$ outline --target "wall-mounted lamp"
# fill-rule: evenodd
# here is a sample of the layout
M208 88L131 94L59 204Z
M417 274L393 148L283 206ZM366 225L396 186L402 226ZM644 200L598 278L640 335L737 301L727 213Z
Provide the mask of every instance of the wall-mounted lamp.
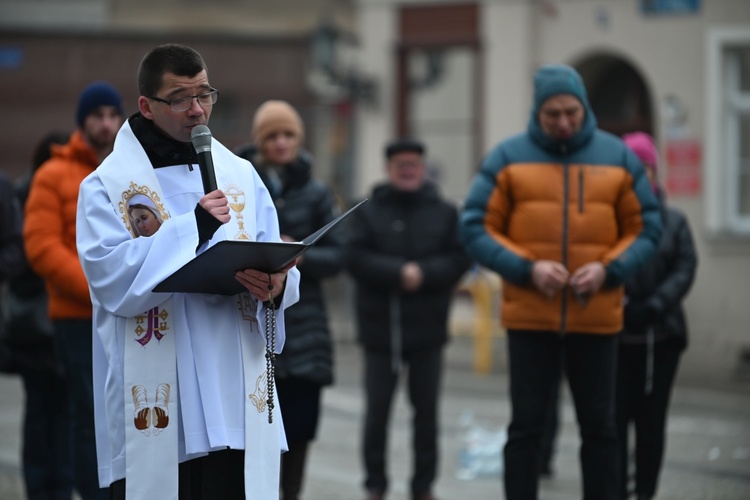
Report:
M377 95L377 83L374 78L363 75L351 62L346 63L342 61L344 52L352 52L358 43L353 34L342 33L329 19L324 19L313 32L311 39L311 67L308 73L307 82L311 90L322 99L333 101L347 100L364 102L370 104L375 104Z

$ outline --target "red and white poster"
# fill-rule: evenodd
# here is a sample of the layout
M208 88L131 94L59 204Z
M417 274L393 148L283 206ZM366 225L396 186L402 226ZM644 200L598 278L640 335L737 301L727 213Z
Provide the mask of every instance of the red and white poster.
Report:
M679 139L677 140L669 140L666 144L666 188L669 195L676 196L699 196L702 188L702 148L700 142L694 139Z

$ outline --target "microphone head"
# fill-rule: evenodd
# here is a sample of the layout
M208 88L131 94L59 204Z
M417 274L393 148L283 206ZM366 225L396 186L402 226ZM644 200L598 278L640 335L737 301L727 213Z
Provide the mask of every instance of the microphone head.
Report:
M211 152L211 142L212 136L208 127L204 125L196 125L191 132L191 140L196 153Z

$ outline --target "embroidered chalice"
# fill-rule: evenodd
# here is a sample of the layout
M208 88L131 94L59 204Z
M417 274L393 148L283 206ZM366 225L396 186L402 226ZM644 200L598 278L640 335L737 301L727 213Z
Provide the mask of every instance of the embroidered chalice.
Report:
M230 209L236 213L237 222L239 230L235 238L239 240L251 240L250 236L245 232L242 212L245 207L245 193L235 186L229 186L225 192Z

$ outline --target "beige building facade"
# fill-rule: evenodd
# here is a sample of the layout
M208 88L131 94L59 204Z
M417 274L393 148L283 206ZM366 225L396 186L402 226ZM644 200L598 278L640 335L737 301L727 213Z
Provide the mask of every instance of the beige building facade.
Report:
M345 203L365 195L374 183L384 178L382 148L387 139L410 134L427 142L429 171L445 195L460 204L482 156L499 140L525 129L531 104L531 75L540 64L556 62L574 65L584 77L600 124L615 134L638 129L653 133L663 154L660 175L670 202L689 216L700 258L698 277L687 302L691 344L683 360L680 378L716 383L750 374L750 2L746 0L486 0L482 1L310 0L249 1L141 0L1 0L0 11L0 105L10 126L0 139L7 156L3 168L18 176L35 141L51 128L72 127L72 108L80 88L93 78L107 78L122 88L128 113L135 111L135 70L142 54L157 43L180 42L195 46L206 56L215 86L223 90L211 125L215 135L232 148L247 140L253 110L266 98L285 98L300 109L307 125L307 144L316 156L318 173L332 184Z
M744 0L709 0L666 2L639 0L492 0L476 2L404 2L384 0L358 0L356 10L364 62L383 84L377 113L363 108L358 115L357 189L362 193L382 175L381 145L398 130L426 140L434 173L445 193L460 204L482 155L503 138L526 129L532 97L531 77L536 67L545 63L567 63L582 73L601 126L617 134L638 129L652 132L660 145L662 165L659 173L670 203L684 211L690 220L700 259L696 282L686 302L691 342L679 376L697 381L716 382L746 375L750 354L750 4ZM475 9L475 42L450 40L450 24L467 24L453 8L458 4ZM429 26L408 31L410 17L441 17L440 9L445 11L446 21L427 21ZM425 75L444 72L431 86L419 86ZM404 51L408 52L405 71L398 65ZM399 71L407 74L406 92L400 83ZM413 42L412 32L421 33L422 41ZM441 36L430 39L430 33L442 32Z

